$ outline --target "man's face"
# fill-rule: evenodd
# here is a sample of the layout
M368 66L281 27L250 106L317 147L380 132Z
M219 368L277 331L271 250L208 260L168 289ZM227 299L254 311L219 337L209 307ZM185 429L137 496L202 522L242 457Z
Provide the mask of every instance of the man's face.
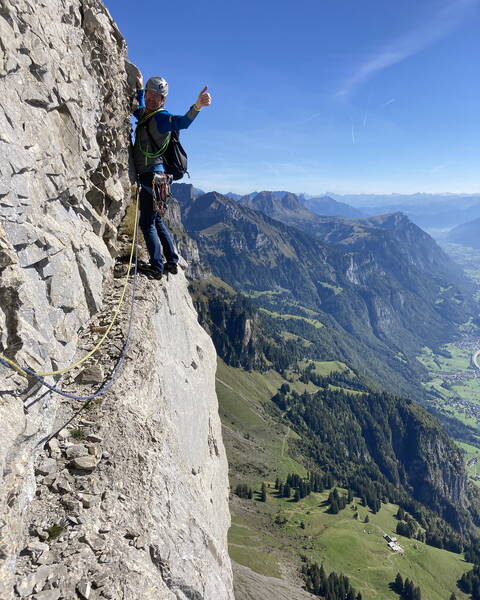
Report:
M156 92L150 91L152 90L147 90L145 94L145 103L147 110L155 110L163 106L165 99L162 95Z

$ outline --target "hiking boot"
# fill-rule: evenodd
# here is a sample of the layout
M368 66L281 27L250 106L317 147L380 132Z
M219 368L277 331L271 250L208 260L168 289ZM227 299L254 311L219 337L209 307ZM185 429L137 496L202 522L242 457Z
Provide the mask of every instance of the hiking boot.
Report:
M158 280L161 280L162 278L163 273L161 271L154 267L148 264L139 262L138 265L138 269L139 273L143 273L151 278Z
M176 263L168 262L164 265L165 272L166 271L171 274L177 274L178 272L178 267Z

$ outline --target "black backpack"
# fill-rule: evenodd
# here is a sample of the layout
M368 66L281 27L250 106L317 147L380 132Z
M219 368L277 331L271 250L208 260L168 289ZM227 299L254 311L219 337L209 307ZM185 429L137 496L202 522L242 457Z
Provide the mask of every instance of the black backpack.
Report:
M188 175L187 164L187 155L183 147L180 142L178 131L171 131L170 138L167 148L162 156L165 170L165 172L173 177L173 180L179 180L187 173Z
M183 147L180 142L179 135L179 131L171 131L169 141L166 150L162 153L158 155L162 157L164 167L167 174L171 175L174 181L181 179L187 172L188 175L187 164L187 155ZM150 131L150 124L152 115L146 119L146 130L154 146L157 146L154 138Z

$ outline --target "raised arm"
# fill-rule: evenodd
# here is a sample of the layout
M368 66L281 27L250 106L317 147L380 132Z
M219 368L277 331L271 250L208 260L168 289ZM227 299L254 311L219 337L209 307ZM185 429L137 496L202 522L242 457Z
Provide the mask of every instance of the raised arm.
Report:
M157 128L160 133L166 133L170 131L177 131L183 129L187 129L196 117L202 108L211 104L211 95L207 92L208 88L206 85L200 92L195 103L190 108L185 115L173 115L165 110L156 114L155 117Z
M134 111L133 115L139 119L140 113L145 107L145 91L143 87L143 79L141 75L138 75L136 82L136 87L137 93L136 91L138 105L137 109Z

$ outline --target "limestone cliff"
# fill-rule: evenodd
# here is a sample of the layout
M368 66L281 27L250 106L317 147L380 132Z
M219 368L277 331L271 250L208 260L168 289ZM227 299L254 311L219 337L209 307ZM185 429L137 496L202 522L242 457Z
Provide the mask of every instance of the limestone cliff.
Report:
M89 406L40 389L37 384L0 365L0 598L26 597L47 600L80 598L143 599L233 599L231 569L226 548L226 533L229 525L227 468L214 389L215 353L210 339L198 324L183 273L161 283L142 279L137 283L132 338L120 377L110 390ZM120 294L123 278L114 276L114 259L120 251L117 230L131 196L128 154L131 92L127 83L125 42L105 8L98 0L0 0L0 353L39 372L65 367L88 351L107 326ZM102 350L75 372L48 381L71 393L85 396L112 372L128 328L129 311L127 305Z

